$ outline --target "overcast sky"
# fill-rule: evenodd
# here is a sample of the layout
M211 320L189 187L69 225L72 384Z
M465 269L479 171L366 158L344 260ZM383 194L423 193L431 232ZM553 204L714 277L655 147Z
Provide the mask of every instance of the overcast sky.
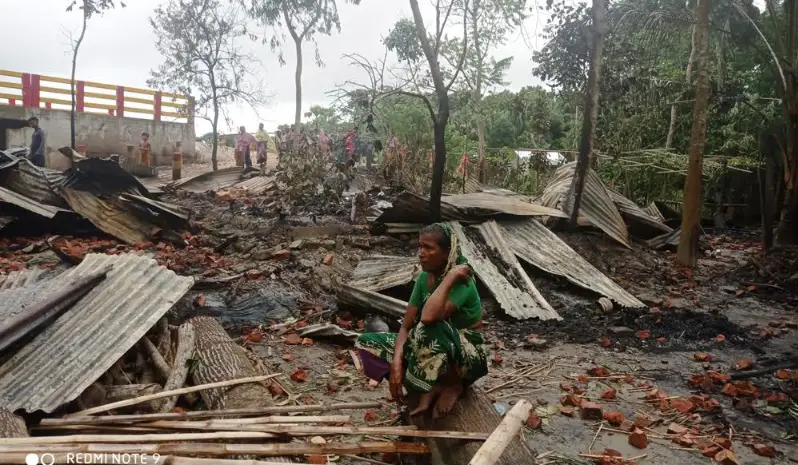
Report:
M77 78L112 84L145 87L150 70L158 66L162 60L154 45L156 38L147 22L155 8L167 0L126 0L127 8L110 11L103 16L91 19L78 59ZM68 77L71 69L71 56L68 34L79 32L81 17L79 11L65 12L69 0L0 0L0 16L3 20L0 29L0 68L18 71ZM362 0L361 5L355 6L339 1L342 31L329 37L321 36L317 39L327 67L318 68L314 63L311 45L306 45L303 80L303 113L315 104L329 104L331 98L325 93L348 79L362 80L361 72L340 58L343 53L357 52L371 59L381 58L384 50L380 40L398 19L411 16L408 0ZM271 106L259 109L260 120L269 128L294 121L294 74L295 58L292 45L285 50L286 65L281 67L274 53L266 45L247 44L260 60L260 72L273 99ZM510 34L507 45L495 53L497 57L515 56L515 61L507 76L512 89L541 83L531 75L533 67L531 46L538 48L543 44L539 36L546 20L542 15L529 17L525 25L526 39L519 33ZM242 124L254 130L259 122L254 112L245 108L238 108L231 111L235 126ZM198 119L197 134L209 132L209 124ZM428 14L433 10L420 1Z

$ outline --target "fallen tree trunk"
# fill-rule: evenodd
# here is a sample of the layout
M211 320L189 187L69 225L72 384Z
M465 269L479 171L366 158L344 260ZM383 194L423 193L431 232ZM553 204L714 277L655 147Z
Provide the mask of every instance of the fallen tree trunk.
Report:
M164 386L165 391L182 388L185 383L188 375L188 362L192 357L194 352L196 332L193 325L187 322L181 325L178 330L177 347L173 364L173 368ZM173 409L178 399L178 395L168 399L160 411L164 412L168 412Z
M452 410L442 418L433 420L430 413L410 417L410 423L416 425L422 430L463 431L490 434L498 427L502 419L487 396L481 389L470 388L465 391ZM480 448L481 444L477 442L439 438L430 438L428 444L430 449L432 465L468 464ZM494 464L503 465L529 464L536 462L535 455L529 447L521 441L513 441L504 451L503 456ZM415 408L416 398L410 398L410 409Z
M0 437L5 438L24 438L29 436L25 422L22 418L16 415L12 412L6 409L0 409Z
M198 366L191 373L192 384L204 384L254 376L258 374L247 357L246 351L232 340L217 321L210 317L196 317L189 320L196 330L195 357L198 361ZM234 386L227 389L204 390L200 394L205 405L211 410L243 408L266 407L273 405L272 396L267 386L260 383L250 383L250 384Z

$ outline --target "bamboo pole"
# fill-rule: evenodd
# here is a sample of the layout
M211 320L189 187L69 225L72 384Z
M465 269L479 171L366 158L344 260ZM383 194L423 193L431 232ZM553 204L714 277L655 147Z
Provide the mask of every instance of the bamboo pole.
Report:
M86 416L119 408L133 405L152 400L211 389L264 381L281 375L278 373L269 375L251 377L212 383L172 390L127 400L104 405L81 411L71 415L72 417L79 416Z
M279 406L239 409L191 411L180 413L171 412L167 413L120 415L90 416L81 416L75 415L63 418L45 418L40 422L40 426L73 425L118 424L133 424L143 422L149 422L161 420L180 420L213 418L259 416L268 415L298 413L319 413L338 410L347 410L377 408L383 407L379 402L355 402L353 403L340 403L325 405L313 405Z
M521 400L508 412L503 420L473 457L468 465L494 465L499 459L504 451L517 436L528 418L533 405L525 400Z
M430 451L424 443L405 442L365 441L356 443L334 443L330 442L325 444L299 443L250 444L246 443L115 443L111 444L102 442L81 444L43 444L34 446L37 454L73 453L111 454L115 453L144 454L185 454L215 456L242 455L267 456L308 455L340 455L372 453L390 453L425 454ZM0 454L24 453L28 454L31 450L31 444L22 445L0 445Z
M276 424L286 425L315 423L338 424L349 423L352 418L348 415L332 415L330 416L279 416L259 417L243 419L222 419L199 421L158 421L147 423L140 423L141 426L152 428L175 429L206 429L210 430L219 429L229 429L238 427L264 425L265 424L271 425Z

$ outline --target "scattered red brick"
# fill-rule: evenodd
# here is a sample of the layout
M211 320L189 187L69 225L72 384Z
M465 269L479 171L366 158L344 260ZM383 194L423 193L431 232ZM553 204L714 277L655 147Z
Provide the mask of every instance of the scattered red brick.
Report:
M749 381L738 381L734 383L734 385L738 392L739 396L746 397L759 397L759 390L754 384Z
M177 413L181 414L186 412L186 410L184 408L177 406L170 410L171 413Z
M276 383L269 383L267 387L272 397L279 397L285 394L285 390L279 385Z
M772 445L768 445L759 443L753 445L752 448L755 453L760 456L770 458L775 457L776 453L775 449Z
M661 338L657 338L655 341L660 344L663 344L667 342L667 338L663 337L659 337Z
M572 386L566 383L561 383L560 385L560 389L567 392L571 392L572 388Z
M616 389L611 388L602 392L601 397L602 399L607 400L612 400L616 398L617 393Z
M299 321L293 325L295 329L300 329L308 326L308 323L305 321Z
M716 384L723 384L727 383L731 381L731 376L725 373L714 371L707 371L707 375L712 382Z
M634 422L635 426L642 429L651 426L652 422L650 418L647 416L639 415L635 417Z
M636 333L636 337L640 339L648 339L650 336L650 330L646 330L648 329L644 330L640 330Z
M790 373L786 370L781 369L783 370L779 370L775 373L775 377L780 380L789 380L791 377Z
M707 353L695 353L693 358L697 361L702 362L711 362L712 358L711 354Z
M324 465L328 463L328 460L326 455L308 455L307 458L309 464L318 465Z
M713 458L721 451L721 448L717 446L710 446L703 448L701 452L703 456Z
M199 295L194 299L194 304L199 307L205 307L206 305L206 297L203 295Z
M532 429L537 429L541 427L542 421L534 411L530 412L530 413L526 423L528 427Z
M722 465L741 465L734 453L728 450L722 450L716 454L714 458L715 462L716 462Z
M282 358L284 361L291 362L293 359L293 355L289 352L283 354Z
M724 395L731 397L738 397L739 393L737 389L733 384L729 383L725 384L721 392Z
M671 402L671 407L678 411L682 413L692 413L695 409L695 405L691 401L683 399L672 399Z
M297 382L305 382L307 379L307 373L302 369L297 369L297 370L293 372L290 376L291 380Z
M723 449L730 449L732 448L732 444L730 440L726 437L718 437L713 440L714 445L715 444Z
M736 370L746 370L750 369L753 365L753 361L751 358L747 358L736 362L735 367Z
M600 345L604 347L608 347L612 345L612 342L607 337L603 337L599 342Z
M260 343L263 337L263 333L261 331L255 330L243 337L247 341L253 343Z
M369 422L373 422L379 420L379 418L375 411L372 409L367 409L364 415L364 421Z
M678 436L672 439L674 443L684 447L692 447L696 444L695 443L692 439L687 436Z
M603 413L603 418L609 423L613 426L621 426L624 421L624 416L623 412L617 411L609 411Z
M561 413L562 414L569 417L573 417L574 415L574 411L572 407L562 406L559 408Z
M272 258L278 260L286 260L290 259L291 255L291 251L288 249L282 249L284 250L277 251L272 254Z
M777 406L779 405L786 404L790 400L786 393L778 392L780 393L772 393L765 396L765 399L768 403L768 405L773 405Z
M648 439L646 434L640 429L636 429L629 437L628 441L630 445L639 449L645 449L648 444Z
M562 396L561 400L561 404L564 406L579 407L582 403L582 399L576 395L572 394Z
M328 266L332 265L334 259L334 255L332 254L327 254L323 259L323 264Z
M645 400L652 400L659 399L663 397L665 397L663 393L657 389L653 389L653 390L648 392L644 397Z
M714 338L716 342L721 343L722 343L726 342L726 338L723 334L719 334Z
M593 367L595 368L591 368L588 372L588 375L592 377L606 377L610 376L610 374L609 370L603 367Z
M283 343L290 345L298 345L302 343L302 339L299 335L295 333L293 333L286 335L283 339Z
M495 352L493 358L492 357L492 362L497 365L501 365L503 362L503 358L501 354L497 352Z
M623 431L629 432L633 432L637 427L634 422L633 422L629 420L624 420L621 424L619 428Z
M302 345L313 345L314 343L314 341L312 339L308 338L303 338L301 342Z
M676 423L671 423L668 427L667 432L668 434L681 435L687 434L689 430L687 428Z
M595 403L591 402L581 402L580 408L581 418L585 420L603 420L603 412L601 406Z

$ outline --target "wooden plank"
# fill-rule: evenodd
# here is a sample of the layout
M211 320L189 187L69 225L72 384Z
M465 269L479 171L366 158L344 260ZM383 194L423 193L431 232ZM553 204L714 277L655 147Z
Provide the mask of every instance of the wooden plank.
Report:
M4 70L0 69L0 76L5 76L18 78L22 78L23 74L22 72L18 72L9 70Z
M480 388L467 388L450 413L439 419L431 419L431 412L409 418L410 422L422 430L465 431L490 434L497 428L501 421L501 417L496 411L490 399ZM467 464L480 448L480 444L474 442L441 438L432 438L427 440L430 447L431 465ZM536 463L535 455L529 447L520 441L514 441L506 450L496 465L511 465ZM414 409L417 398L409 397L410 409Z
M164 390L172 390L181 388L185 383L188 376L188 365L187 363L194 353L196 333L192 324L187 322L182 324L178 329L178 338L176 353L173 365L173 369L164 385ZM162 409L162 412L168 412L173 409L178 399L178 395L168 399Z
M513 441L518 440L519 433L528 419L530 411L533 407L531 403L525 400L521 400L508 412L503 420L473 457L468 465L493 465L497 463L505 450Z
M46 92L64 94L71 95L71 89L67 88L63 88L46 86L40 86L40 92Z
M118 85L114 85L95 82L89 81L85 81L85 85L88 87L93 87L103 89L113 90L116 91L119 86Z
M116 95L114 94L108 94L93 92L84 92L84 97L91 98L110 100L116 100Z
M96 103L92 102L85 102L84 105L87 108L101 109L108 110L115 110L117 109L116 105L112 105Z
M151 99L146 99L142 98L132 97L125 96L125 103L139 103L149 105L153 105L155 100ZM125 91L129 90L126 87Z
M8 88L19 89L21 90L23 87L21 83L17 83L5 81L0 81L0 87Z
M40 99L41 102L46 103L57 104L71 106L72 104L71 100L68 100L48 97L42 96Z
M43 82L50 82L61 83L69 85L71 85L72 81L70 79L51 76L40 75L40 81Z

